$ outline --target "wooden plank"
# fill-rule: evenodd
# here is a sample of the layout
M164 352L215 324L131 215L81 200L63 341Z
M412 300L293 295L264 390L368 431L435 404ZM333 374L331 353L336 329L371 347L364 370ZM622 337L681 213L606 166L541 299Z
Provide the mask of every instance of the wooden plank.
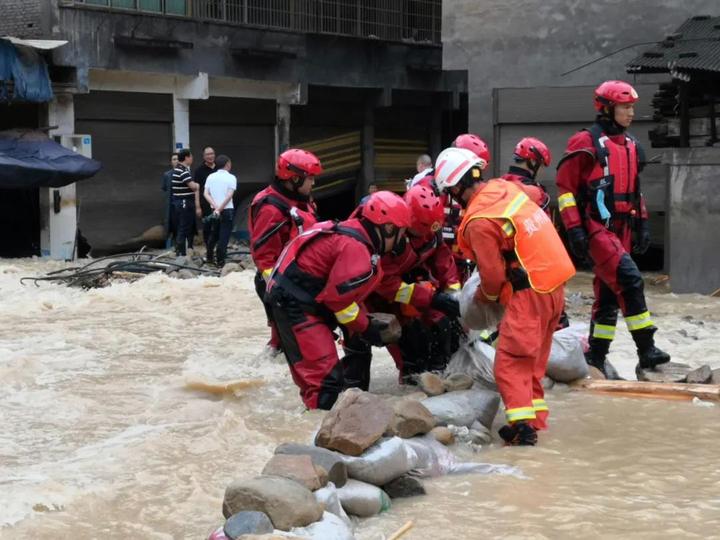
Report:
M627 397L643 397L663 399L691 399L695 397L703 400L720 401L720 385L710 384L659 383L635 381L625 381L605 380L583 379L573 384L572 388Z

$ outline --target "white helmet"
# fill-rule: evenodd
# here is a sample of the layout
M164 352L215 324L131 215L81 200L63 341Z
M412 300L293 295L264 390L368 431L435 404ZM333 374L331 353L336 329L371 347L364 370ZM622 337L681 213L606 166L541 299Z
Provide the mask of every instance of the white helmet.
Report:
M450 147L442 151L436 159L435 168L435 182L437 187L440 192L444 192L450 188L458 184L463 177L471 168L476 167L484 169L488 163L471 151L463 148Z

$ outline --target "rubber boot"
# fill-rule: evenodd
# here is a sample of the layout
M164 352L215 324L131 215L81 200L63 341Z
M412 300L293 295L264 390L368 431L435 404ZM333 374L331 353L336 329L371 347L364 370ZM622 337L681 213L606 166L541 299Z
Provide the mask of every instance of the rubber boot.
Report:
M671 358L669 354L656 347L654 343L654 334L658 329L654 327L638 330L631 332L636 345L639 361L639 367L642 369L652 369L661 364L669 362Z
M589 365L594 367L601 371L607 380L624 380L619 375L617 371L611 363L606 358L609 351L611 340L607 340L594 338L591 337L589 341L590 349L585 355L586 361Z
M371 364L371 348L357 336L354 336L343 344L344 357L342 359L344 383L344 388L358 388L368 392L370 382Z
M502 427L498 432L501 437L505 442L507 446L534 446L537 442L537 435L536 430L524 421L519 421Z
M430 328L429 354L427 360L426 371L438 373L444 373L452 353L452 337L450 322L447 318L444 318Z

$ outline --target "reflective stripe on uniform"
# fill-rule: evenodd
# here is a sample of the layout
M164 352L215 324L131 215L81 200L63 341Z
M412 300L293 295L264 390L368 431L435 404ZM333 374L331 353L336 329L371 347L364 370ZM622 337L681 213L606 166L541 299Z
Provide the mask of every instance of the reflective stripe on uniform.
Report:
M653 326L654 324L651 318L650 312L647 311L637 315L629 316L625 317L625 321L627 326L630 331L638 330Z
M515 232L515 230L511 222L509 220L504 222L501 228L506 236L509 237L513 236Z
M558 196L559 211L562 211L567 208L572 207L576 207L577 205L574 195L571 193L566 193Z
M360 312L360 309L357 303L354 302L342 310L335 312L335 316L339 323L345 325L355 320L358 316Z
M607 325L599 324L595 323L593 329L593 333L592 337L600 339L613 340L615 337L616 327L611 325Z
M396 302L404 304L409 304L411 300L414 290L415 284L408 284L403 282L396 293L394 300Z
M267 268L262 271L262 275L263 279L267 281L269 278L271 274L273 269L271 268Z
M514 215L517 211L523 204L529 200L529 198L524 192L520 192L514 197L508 205L503 212L503 217L508 218Z
M539 412L548 411L549 409L544 399L533 399L533 406L536 413Z
M448 285L447 289L451 291L457 291L461 289L461 285L459 283L456 283Z
M509 422L513 422L523 420L528 420L535 419L536 417L535 411L534 407L519 407L521 408L507 409L506 412L506 417Z

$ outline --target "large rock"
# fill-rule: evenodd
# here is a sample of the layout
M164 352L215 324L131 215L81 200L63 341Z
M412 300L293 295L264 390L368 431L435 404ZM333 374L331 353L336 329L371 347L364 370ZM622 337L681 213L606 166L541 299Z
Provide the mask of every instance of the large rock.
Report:
M272 533L274 530L273 524L269 518L265 513L256 511L241 511L229 518L226 522L223 529L225 534L229 540L236 540L244 535Z
M316 469L310 456L306 455L298 455L276 454L271 459L264 467L262 474L268 476L277 476L293 480L301 484L311 491L314 491L324 486L321 482ZM327 483L327 475L325 475L325 483Z
M686 382L690 384L706 384L711 382L713 377L713 373L710 367L705 365L688 373L687 377Z
M334 483L336 487L342 487L347 480L348 476L346 464L338 453L320 447L293 443L286 443L278 446L275 450L275 454L302 455L308 455L312 460L313 464L324 469L327 473L329 481Z
M454 373L449 376L443 381L446 392L465 390L471 389L474 383L473 379L470 375L463 373Z
M419 375L418 383L422 390L429 396L436 396L445 393L445 386L441 377L436 374L430 372L426 372Z
M606 377L603 372L598 369L597 367L593 366L589 366L589 375L591 379L598 380L606 380Z
M338 451L349 456L358 456L378 440L387 430L393 418L393 410L381 397L353 388L342 393L331 410L325 417L321 425L315 440L317 446Z
M237 263L231 262L225 264L222 269L220 274L222 278L231 273L238 272L243 270L242 266Z
M435 417L439 425L452 425L469 427L477 420L487 427L491 427L499 406L500 398L496 392L484 389L474 389L462 391L453 392L438 396L430 397L421 402Z
M638 364L636 367L636 376L639 381L646 381L660 383L671 383L686 382L688 374L692 369L689 365L672 362L659 365L654 369L641 369Z
M408 475L404 475L384 485L382 489L391 499L413 497L427 494L423 485L416 477Z
M711 383L714 384L719 384L720 386L720 368L712 370L712 376Z
M435 425L436 421L433 415L418 401L402 399L396 402L394 406L394 417L391 423L391 429L392 433L402 438L409 438L416 435L428 433Z
M294 527L303 527L321 519L323 512L323 508L315 499L312 492L297 482L282 477L260 476L253 479L234 481L227 486L223 503L223 514L227 518L239 512L253 510L265 513L270 519L276 529L287 531Z
M436 439L439 442L446 446L451 445L455 443L455 438L452 432L448 427L444 426L437 426L430 431L430 435Z

